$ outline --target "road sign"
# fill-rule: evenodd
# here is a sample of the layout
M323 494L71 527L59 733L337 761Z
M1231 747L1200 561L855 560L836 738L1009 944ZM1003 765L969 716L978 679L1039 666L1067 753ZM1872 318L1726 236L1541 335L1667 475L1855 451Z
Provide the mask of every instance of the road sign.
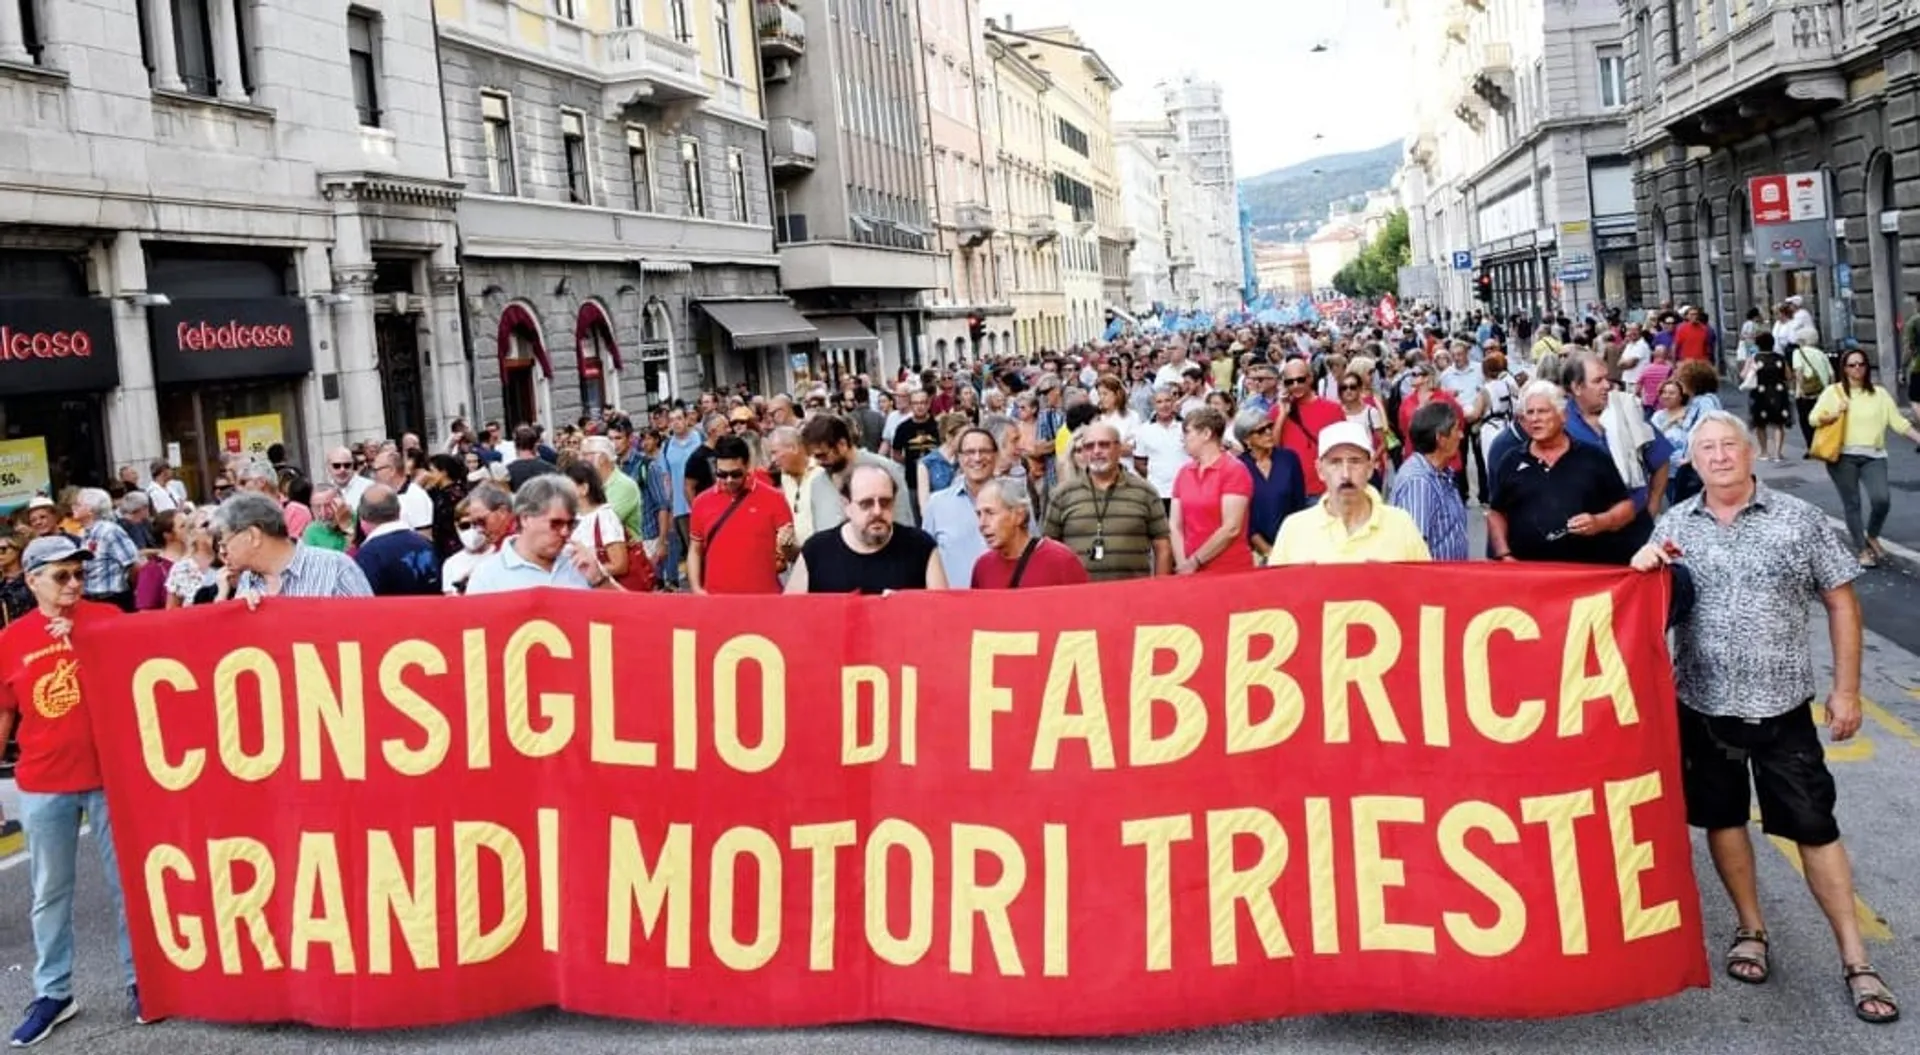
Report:
M1823 220L1828 216L1827 205L1826 182L1823 172L1791 173L1787 179L1787 194L1791 222Z
M1467 271L1473 269L1473 255L1471 251L1455 251L1452 255L1452 265L1454 271Z
M1591 267L1568 267L1560 269L1558 276L1561 282L1579 282L1591 280L1593 273Z
M1757 226L1824 220L1828 214L1825 177L1817 171L1756 177L1749 180L1748 189L1753 223Z

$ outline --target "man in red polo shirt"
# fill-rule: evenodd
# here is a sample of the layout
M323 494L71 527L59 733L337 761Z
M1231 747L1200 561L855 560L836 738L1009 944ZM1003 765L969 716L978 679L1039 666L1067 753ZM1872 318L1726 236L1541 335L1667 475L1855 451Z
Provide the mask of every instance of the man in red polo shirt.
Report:
M768 485L750 471L749 451L743 439L726 435L713 444L712 470L717 485L696 497L690 509L688 569L692 591L697 594L778 594L782 588L778 577L799 549L794 533L792 512L781 491Z
M1688 306L1683 309L1683 320L1674 332L1673 345L1676 362L1695 361L1712 361L1712 336L1699 307Z
M1317 464L1319 433L1329 425L1345 420L1345 414L1337 402L1319 397L1314 388L1310 366L1306 359L1295 357L1286 361L1281 368L1279 398L1273 409L1273 420L1281 426L1277 441L1282 448L1294 453L1303 467ZM1316 474L1309 473L1305 481L1307 496L1316 498L1325 492L1325 485Z

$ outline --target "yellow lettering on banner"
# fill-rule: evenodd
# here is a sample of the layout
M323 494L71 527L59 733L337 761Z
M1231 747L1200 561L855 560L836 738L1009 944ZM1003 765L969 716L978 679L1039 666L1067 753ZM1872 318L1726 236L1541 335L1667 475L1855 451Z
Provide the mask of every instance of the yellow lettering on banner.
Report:
M1272 888L1283 872L1288 858L1288 838L1275 816L1262 808L1242 808L1207 812L1207 839L1209 862L1209 892L1212 964L1216 966L1238 964L1238 945L1236 903L1244 905L1268 959L1292 956L1292 950L1274 900ZM1246 870L1234 865L1237 838L1248 834L1259 840L1258 860Z
M1436 833L1442 858L1456 875L1495 905L1498 916L1487 928L1476 925L1470 912L1443 912L1442 923L1453 942L1470 955L1491 958L1505 955L1519 946L1526 932L1527 905L1516 889L1466 845L1467 834L1475 829L1487 832L1496 845L1512 845L1519 840L1518 828L1505 812L1487 802L1471 801L1458 803L1443 815Z
M1299 647L1298 621L1283 609L1266 609L1252 612L1235 612L1229 618L1225 664L1226 674L1223 705L1227 754L1251 752L1282 744L1295 734L1304 720L1305 701L1301 685L1283 669ZM1270 709L1258 723L1251 720L1251 690L1256 687L1267 691ZM1265 654L1257 660L1252 657L1252 642L1263 638L1268 645ZM1204 717L1199 724L1204 731Z
M1068 738L1085 741L1092 770L1114 769L1115 759L1100 669L1097 633L1090 630L1062 631L1056 643L1043 693L1031 764L1034 772L1054 770L1060 742ZM1069 694L1077 694L1083 709L1076 714L1067 709Z
M380 975L392 974L392 923L397 922L415 969L433 970L439 967L436 836L436 828L421 825L412 831L412 877L409 881L390 832L376 829L368 833L367 897L369 974Z
M643 937L652 938L663 909L667 915L664 966L682 969L690 965L692 877L692 830L689 824L670 824L655 867L647 863L633 820L617 816L610 818L609 851L607 962L617 965L630 964L634 908L639 908Z
M1450 707L1446 674L1446 609L1439 606L1422 606L1419 651L1423 742L1429 747L1446 747L1451 745L1450 728Z
M191 692L199 686L185 664L173 659L157 658L141 662L133 677L132 692L144 763L156 784L167 791L181 791L191 787L205 767L205 750L198 748L186 750L177 766L167 759L155 691L161 684L178 692Z
M1324 608L1322 644L1322 688L1327 744L1351 742L1349 689L1357 689L1380 742L1405 744L1406 740L1385 688L1384 677L1399 658L1403 641L1397 623L1383 606L1373 601L1329 602ZM1374 647L1363 656L1350 655L1350 630L1357 625L1370 629L1375 637Z
M451 743L450 723L441 711L405 683L404 674L409 667L418 667L431 677L443 676L447 670L446 658L438 649L425 641L413 639L397 643L383 654L378 671L380 693L393 708L420 728L425 734L424 742L417 749L398 737L385 739L381 745L382 756L390 768L403 776L421 776L432 772L445 762Z
M1013 977L1025 975L1007 908L1022 891L1028 869L1019 842L1006 832L995 827L955 823L952 827L952 873L949 969L956 974L973 973L974 916L984 919L996 967L1002 976ZM999 876L993 883L981 883L980 854L992 854L999 862Z
M187 855L175 845L155 844L148 852L143 869L153 931L165 956L173 966L184 972L198 971L205 964L207 955L204 926L199 916L187 914L173 916L165 887L166 877L170 874L187 883L195 881L195 871Z
M300 779L307 781L322 780L322 751L320 736L323 730L342 778L353 782L366 779L366 721L361 648L357 642L341 642L337 645L340 667L339 684L336 688L316 645L296 642L292 647L300 759Z
M462 654L467 734L467 762L469 770L480 771L491 768L491 726L490 697L486 632L482 629L469 629L462 634Z
M917 765L917 706L918 672L916 666L908 665L902 668L901 716L899 725L900 741L899 764L906 766Z
M1465 706L1470 721L1481 736L1495 743L1512 744L1523 742L1536 733L1544 721L1547 705L1544 699L1533 698L1519 701L1511 715L1502 715L1495 708L1491 681L1493 664L1489 656L1493 635L1503 632L1517 642L1538 641L1541 635L1538 623L1520 608L1501 606L1480 613L1468 623L1461 646L1465 679Z
M534 730L530 713L529 655L536 646L554 659L569 660L573 657L571 641L557 625L545 620L532 620L518 627L507 639L502 656L504 723L509 741L517 751L529 758L540 758L553 755L564 749L574 733L575 698L569 693L539 693L539 716L545 720L545 729Z
M527 916L527 882L524 849L512 831L492 822L458 821L453 823L454 891L456 925L456 964L463 966L491 961L509 949L523 931ZM483 927L481 897L480 856L483 850L498 863L503 904L502 917L490 930Z
M782 863L778 844L765 832L752 827L738 826L726 830L713 845L711 856L709 902L709 939L716 958L728 968L742 972L756 970L766 964L777 951L782 925ZM756 863L755 931L752 939L742 945L735 936L735 884L739 857L751 856Z
M1069 917L1068 913L1069 863L1067 827L1063 824L1050 823L1043 826L1043 930L1043 975L1050 977L1066 977L1068 970Z
M1563 955L1586 955L1589 946L1583 886L1580 874L1575 821L1594 814L1594 797L1590 788L1558 795L1524 798L1520 801L1523 822L1544 824L1547 828Z
M1144 847L1144 875L1146 966L1147 971L1168 971L1172 968L1171 857L1171 843L1191 839L1194 833L1191 815L1180 814L1153 818L1122 821L1122 845Z
M333 835L327 832L302 832L299 841L290 943L290 960L293 971L308 970L310 947L317 943L329 947L334 974L356 974L356 959L346 909L337 844ZM319 902L317 913L314 904L317 893Z
M557 952L560 946L560 896L561 852L559 842L559 811L551 808L542 808L536 811L542 935L542 947L544 951Z
M789 833L791 848L809 852L811 860L811 919L809 949L809 969L818 972L830 971L834 968L837 913L837 850L857 843L856 822L848 821L794 826Z
M1352 803L1359 947L1361 951L1394 951L1431 954L1435 952L1435 938L1432 926L1389 922L1387 918L1386 889L1405 886L1405 869L1402 860L1384 855L1379 828L1388 823L1419 823L1425 818L1424 800L1403 796L1355 796Z
M598 622L589 624L590 704L590 758L594 763L635 767L654 767L658 760L657 746L648 740L621 740L617 731L618 696L614 668L613 626Z
M673 686L673 765L676 770L691 771L697 769L697 745L697 634L691 629L675 629L673 636L672 654Z
M244 647L229 653L220 660L214 672L214 697L219 755L227 771L237 779L250 782L264 781L275 772L283 760L285 747L283 704L279 671L266 651L256 647ZM244 675L251 675L256 684L262 741L259 753L248 753L242 742L240 700L237 681Z
M890 740L891 686L887 671L881 667L868 665L850 665L841 669L842 713L842 764L850 766L874 763L884 759ZM863 743L859 740L859 707L863 687L871 691L872 705L871 709L873 732L871 741Z
M1603 592L1575 599L1570 609L1568 634L1564 645L1557 732L1564 739L1583 734L1585 709L1590 702L1611 698L1617 723L1622 727L1638 724L1637 703L1625 663L1614 634L1614 609L1611 593ZM1597 673L1589 674L1589 656L1599 665Z
M1651 771L1629 780L1607 782L1604 787L1610 829L1624 940L1631 942L1677 929L1681 919L1678 901L1670 900L1651 906L1643 906L1640 876L1655 866L1653 842L1635 840L1633 807L1659 800L1662 796L1662 783L1659 771Z
M993 767L993 747L994 717L996 713L1011 713L1015 702L1012 692L994 681L994 663L1003 656L1036 656L1039 651L1039 634L1035 632L1000 632L975 630L972 635L969 668L969 765L973 770L991 771Z
M1309 889L1314 951L1318 954L1336 954L1340 951L1337 876L1331 802L1325 797L1310 797L1304 800L1310 885Z
M272 895L275 879L273 858L264 844L251 838L236 837L208 840L207 853L211 885L211 902L223 974L243 974L239 929L244 926L264 970L281 970L283 963L265 917L265 908ZM236 888L234 867L243 864L252 871L252 881L244 889Z
M1135 629L1129 692L1129 765L1138 767L1174 763L1191 755L1200 746L1207 728L1206 706L1200 695L1186 684L1199 669L1205 646L1196 630L1183 625L1146 625ZM1175 715L1173 729L1164 737L1154 735L1155 704L1166 703ZM1171 670L1156 673L1156 662L1160 652L1173 652L1175 660Z
M917 964L931 948L934 904L933 851L928 837L913 824L896 818L883 819L869 835L865 850L865 932L868 944L877 957L899 967ZM908 863L909 918L906 936L897 936L889 923L889 891L893 888L890 850L897 846L906 850Z
M714 658L714 716L716 749L723 762L738 772L751 774L765 771L778 761L784 751L786 690L784 657L777 645L762 635L745 634L733 637L723 644ZM740 739L738 676L741 663L751 661L760 669L761 740L750 749Z

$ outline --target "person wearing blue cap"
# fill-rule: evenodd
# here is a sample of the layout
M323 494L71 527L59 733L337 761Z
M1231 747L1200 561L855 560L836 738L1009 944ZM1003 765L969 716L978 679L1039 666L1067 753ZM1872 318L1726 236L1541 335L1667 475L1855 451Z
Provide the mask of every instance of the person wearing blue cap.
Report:
M73 902L82 815L92 827L118 931L117 944L132 1015L142 1021L109 811L76 661L68 639L73 627L122 616L115 605L84 599L84 563L93 556L70 536L56 533L30 542L21 561L37 606L0 631L0 742L17 729L20 754L15 770L31 870L32 898L30 917L36 953L33 980L36 996L10 1040L16 1048L35 1044L79 1011L71 987L74 940Z

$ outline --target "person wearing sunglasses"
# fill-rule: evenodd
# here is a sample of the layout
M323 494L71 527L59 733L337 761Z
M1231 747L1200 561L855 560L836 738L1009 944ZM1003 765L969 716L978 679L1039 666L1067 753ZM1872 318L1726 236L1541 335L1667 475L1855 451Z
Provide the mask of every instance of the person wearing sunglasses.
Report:
M1314 390L1310 365L1305 358L1293 358L1283 365L1280 374L1281 382L1273 417L1280 430L1278 440L1281 447L1292 452L1303 467L1318 461L1318 436L1328 427L1347 419L1337 402L1321 398ZM1308 474L1305 482L1309 498L1316 498L1325 493L1325 484L1316 474Z
M572 589L621 589L616 581L600 564L591 548L574 545L570 539L579 521L579 496L575 482L559 473L545 473L528 479L513 495L512 511L517 522L517 533L506 538L498 550L480 560L469 575L465 592L469 595L504 592L547 586Z
M337 447L330 451L327 458L327 478L341 500L350 508L357 508L361 495L374 481L358 474L356 457L347 447Z
M781 590L780 575L799 552L792 509L782 492L754 471L749 445L739 436L724 436L715 441L712 465L716 486L695 498L689 522L688 583L695 594L778 594Z
M117 952L133 1018L142 1021L109 811L81 681L69 640L71 629L121 617L117 606L84 599L84 565L94 556L68 536L36 539L25 548L22 563L36 606L0 633L0 744L17 731L20 754L15 769L23 826L26 831L32 889L31 923L35 949L34 998L10 1042L17 1048L35 1044L78 1012L72 989L75 876L83 814L92 827L117 932Z

